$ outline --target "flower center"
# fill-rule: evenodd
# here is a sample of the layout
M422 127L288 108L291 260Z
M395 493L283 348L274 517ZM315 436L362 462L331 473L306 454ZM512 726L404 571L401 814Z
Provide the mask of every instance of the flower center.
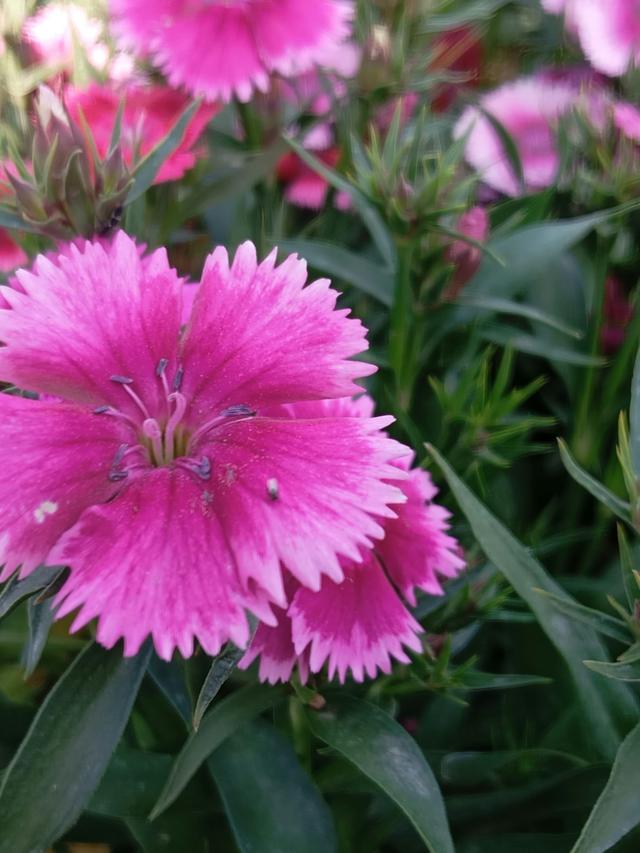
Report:
M154 467L180 467L202 479L209 480L211 473L211 458L198 453L198 445L212 432L232 423L254 417L257 413L245 405L232 406L222 411L192 431L187 428L184 418L188 405L187 397L180 391L183 377L183 367L177 367L171 389L166 376L169 359L161 358L154 372L162 387L167 409L162 415L152 416L147 406L133 388L134 382L132 378L120 375L113 375L109 378L119 386L135 405L136 411L134 415L128 414L112 406L106 405L94 409L95 414L115 417L125 422L133 432L136 438L130 443L121 445L115 455L108 476L114 482L126 479L132 471Z

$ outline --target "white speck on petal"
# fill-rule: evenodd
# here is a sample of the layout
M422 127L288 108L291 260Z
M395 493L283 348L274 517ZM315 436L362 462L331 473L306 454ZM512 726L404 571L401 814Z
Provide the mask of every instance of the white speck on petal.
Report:
M44 521L47 515L52 515L59 509L58 503L50 500L44 500L34 512L35 519L38 524L42 524Z

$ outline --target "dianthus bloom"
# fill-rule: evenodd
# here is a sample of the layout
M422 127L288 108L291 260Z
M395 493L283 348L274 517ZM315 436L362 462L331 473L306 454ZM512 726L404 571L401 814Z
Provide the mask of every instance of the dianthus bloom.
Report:
M566 28L576 35L584 53L595 69L609 76L622 76L630 67L638 65L640 61L640 8L634 0L542 0L542 4L546 11L553 13L564 13Z
M384 532L380 520L395 516L389 504L403 501L403 493L388 481L402 478L402 471L391 462L407 450L381 432L391 418L294 416L287 404L356 393L355 379L374 372L373 366L348 358L366 349L364 327L335 306L337 294L325 279L306 285L306 264L293 255L276 267L275 252L258 265L253 244L243 243L230 266L225 249L219 248L207 259L189 320L183 328L182 283L160 249L142 260L135 241L120 231L109 245L89 241L82 250L74 246L54 262L40 256L31 271L18 271L16 286L3 288L7 307L0 309L0 378L41 398L0 394L0 440L7 453L0 487L2 580L19 568L22 578L42 564L69 566L70 573L56 599L58 617L79 609L72 631L97 618L97 640L109 648L123 637L125 655L134 655L149 634L162 658L169 659L176 646L187 657L196 640L212 655L229 639L243 647L249 638L246 609L266 624L277 624L272 606L287 607L285 577L317 592L325 575L337 584L346 576L340 558L357 562Z
M25 264L28 260L28 256L19 244L15 242L10 232L6 229L0 228L0 272L6 273L11 271L20 266ZM7 160L5 163L0 163L0 199L4 196L11 195L11 190L8 181L7 168L14 170L14 168Z
M348 34L352 6L342 0L183 0L110 0L115 29L124 43L140 53L149 55L162 69L173 86L183 86L193 93L211 100L229 100L235 96L244 101L249 100L254 90L268 91L270 73L278 72L288 76L305 71L322 58L332 46L344 40Z
M559 164L559 157L553 128L558 119L576 103L578 92L575 86L560 81L553 82L542 77L531 77L508 83L482 97L480 104L483 110L491 115L506 129L516 144L522 165L525 189L537 190L549 186L555 179ZM521 189L497 130L483 113L475 107L469 107L464 111L455 128L454 134L457 139L468 133L465 155L467 160L479 173L483 181L494 189L511 196L519 196Z
M94 83L84 90L68 86L64 94L65 103L72 118L81 126L80 117L82 113L92 134L100 157L105 158L109 149L112 132L121 100L125 100L122 118L120 148L125 161L129 165L149 152L168 134L190 102L184 94L165 86L151 86L129 85L119 89ZM201 105L191 119L178 146L164 162L155 178L154 183L177 180L195 165L198 155L196 144L206 126L218 109L215 105Z
M341 560L346 580L339 584L324 577L320 590L314 591L304 587L293 578L289 583L290 607L278 610L278 625L260 625L250 648L240 664L243 669L260 657L259 678L272 683L289 680L296 664L302 681L328 663L328 676L333 679L335 673L343 682L349 669L356 680L375 676L377 670L390 672L391 658L408 663L404 648L420 650L420 626L405 607L398 592L412 605L416 605L415 588L434 595L443 593L439 577L454 577L464 566L456 540L447 533L449 512L432 501L437 492L428 473L410 467L414 456L410 452L394 463L408 474L400 485L406 499L405 503L395 508L397 517L384 520L385 537L373 550L361 551L361 562ZM291 413L299 417L372 416L373 404L368 396L354 400L349 399L300 404L290 407Z

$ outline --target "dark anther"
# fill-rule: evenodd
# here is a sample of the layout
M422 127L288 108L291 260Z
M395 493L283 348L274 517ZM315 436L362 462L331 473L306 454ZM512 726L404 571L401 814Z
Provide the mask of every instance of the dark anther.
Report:
M94 414L103 414L109 411L110 407L107 405L96 407L93 411Z
M177 392L181 386L184 373L183 367L178 367L173 382L173 389Z
M115 482L123 480L128 477L128 472L122 471L112 470L108 476L109 481Z
M161 358L158 363L156 370L156 374L159 378L163 375L169 363L167 358Z
M121 444L115 454L112 464L112 468L116 468L121 463L127 449L129 445L125 444Z
M211 472L211 460L207 457L203 457L197 467L197 472L199 476L203 479L209 479Z
M243 404L237 404L239 405L234 405L222 411L221 415L225 417L244 416L254 416L258 413L247 405Z
M124 385L129 385L133 383L133 379L131 378L119 375L112 375L110 378L111 381Z

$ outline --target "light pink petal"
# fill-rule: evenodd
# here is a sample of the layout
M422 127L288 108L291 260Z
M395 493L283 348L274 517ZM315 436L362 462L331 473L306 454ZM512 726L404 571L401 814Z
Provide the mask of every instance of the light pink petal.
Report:
M628 138L640 143L640 110L632 104L624 102L617 102L613 108L613 118L615 126L619 130Z
M305 586L318 590L323 573L339 581L343 575L337 554L359 560L359 546L367 547L384 533L375 517L388 517L396 515L387 505L404 499L400 490L386 482L404 475L391 461L405 449L379 431L389 419L326 417L311 420L257 417L234 423L212 435L193 455L205 454L213 464L211 484L212 508L222 524L243 581L252 588L261 588L279 607L286 604L280 562Z
M28 256L18 243L15 242L8 231L0 228L0 272L9 272L20 266L22 266L28 262Z
M0 444L5 450L0 481L0 566L5 565L0 579L5 580L21 564L21 575L26 575L44 561L50 549L66 529L75 523L87 506L108 500L118 488L108 477L113 458L123 439L123 428L117 421L99 417L75 405L27 399L0 393Z
M309 169L308 173L304 173L292 180L287 186L284 194L287 201L297 206L314 210L318 210L323 207L327 197L329 186L326 180Z
M155 371L161 357L169 359L170 370L174 370L181 313L181 281L169 266L164 248L141 260L137 243L120 231L109 246L86 242L83 251L72 245L55 263L41 256L35 262L32 272L18 271L15 278L23 292L12 288L4 288L4 298L12 307L0 310L0 339L5 345L0 348L0 378L27 390L57 395L77 402L112 405L122 410L135 411L135 406L120 384L111 380L114 375L133 379L132 387L152 409L167 405Z
M533 77L507 83L485 96L481 101L482 108L500 122L512 137L518 149L527 189L540 189L553 183L560 163L553 130L558 118L576 103L578 92L572 85ZM476 169L484 182L495 189L513 197L520 193L520 188L498 134L486 117L473 106L463 112L453 131L456 139L468 134L465 156L471 166Z
M177 647L185 658L193 653L194 640L198 640L207 653L214 656L228 639L241 647L247 643L249 634L244 608L255 603L242 591L234 562L218 517L213 507L208 486L185 472L160 468L132 481L114 501L88 509L73 528L64 535L49 556L48 563L70 565L70 577L56 599L59 617L80 608L72 627L74 631L98 617L97 640L109 649L122 637L126 656L135 654L147 636L151 634L157 653L168 660Z
M415 607L416 602L414 587L431 594L442 594L439 577L455 577L465 566L457 541L447 533L450 512L432 501L437 492L428 473L414 468L400 485L407 498L406 502L396 508L397 518L385 521L385 538L376 545L376 551L391 579L406 599ZM408 459L402 467L408 467Z
M577 0L571 5L581 47L592 65L598 70L610 76L622 76L631 65L636 65L640 59L640 10L637 4L631 0Z
M418 651L422 647L416 634L423 630L403 605L374 557L368 551L362 564L344 562L344 580L340 585L324 578L320 591L314 592L304 589L297 592L289 609L294 644L297 654L308 652L311 672L318 672L327 661L329 677L333 678L336 673L342 683L350 669L356 681L362 681L366 675L374 678L378 669L386 673L390 672L392 657L404 663L409 661L403 647Z
M335 310L337 293L324 278L306 286L307 264L292 254L279 266L275 267L275 252L258 266L254 245L245 242L238 250L230 270L226 251L219 247L207 260L183 343L184 393L192 399L191 418L196 420L234 404L248 404L257 408L274 403L347 395L359 390L353 380L375 372L374 366L348 358L367 349L364 328L358 320L348 318L349 310Z
M260 623L250 647L238 664L240 669L247 669L256 658L260 657L259 676L261 681L274 684L280 681L285 682L290 679L297 658L291 634L291 623L284 610L280 608L275 608L279 624L270 626Z

